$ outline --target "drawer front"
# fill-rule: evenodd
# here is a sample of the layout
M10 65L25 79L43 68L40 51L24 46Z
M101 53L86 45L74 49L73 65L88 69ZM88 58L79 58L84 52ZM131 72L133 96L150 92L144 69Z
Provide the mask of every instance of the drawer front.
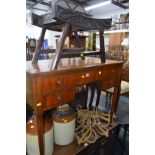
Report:
M103 81L99 82L99 87L101 90L105 90L111 88L115 86L119 86L120 82L120 78L118 77L112 77L112 78L101 80Z
M50 109L50 108L58 106L60 104L62 104L66 102L72 101L74 98L74 89L67 89L61 90L61 89L56 91L52 91L43 95L44 110Z
M42 82L42 90L45 91L59 89L63 88L67 86L70 86L74 84L73 75L64 75L64 76L48 77L43 77Z
M90 70L92 71L87 71L76 74L75 80L75 84L78 85L84 84L94 81L95 77L95 73L94 70Z
M95 80L99 80L99 79L111 77L120 75L121 73L121 66L106 66L106 67L98 69L95 71Z

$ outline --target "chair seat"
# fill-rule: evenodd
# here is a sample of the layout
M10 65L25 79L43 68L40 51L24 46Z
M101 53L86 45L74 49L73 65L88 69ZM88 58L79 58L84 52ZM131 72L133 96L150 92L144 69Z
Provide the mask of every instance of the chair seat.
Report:
M121 88L120 95L125 93L129 92L129 82L123 81L121 81ZM111 88L106 90L106 92L111 93L115 92L114 91L114 87Z

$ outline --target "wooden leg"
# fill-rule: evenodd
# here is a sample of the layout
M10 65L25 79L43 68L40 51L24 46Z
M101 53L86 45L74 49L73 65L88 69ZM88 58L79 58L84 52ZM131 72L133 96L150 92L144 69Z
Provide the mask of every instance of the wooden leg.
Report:
M89 109L93 108L92 107L93 100L95 92L95 87L93 86L91 86L91 96L89 104Z
M32 60L32 63L37 63L38 61L39 50L41 47L42 41L43 41L46 30L47 29L43 27L41 33L40 37L36 46L34 56Z
M109 93L109 104L112 102L112 98L113 94L111 93Z
M115 114L116 113L119 102L120 92L120 87L118 87L117 95L116 102L114 109Z
M101 94L101 90L97 90L97 97L96 104L96 108L98 108L100 99Z
M117 104L120 92L120 87L114 87L114 91L112 99L112 105L110 115L110 124L109 124L110 126L113 120L113 115L115 111L116 106L117 108L118 102Z
M69 32L70 24L66 23L63 29L62 37L60 41L60 43L57 49L56 48L55 56L52 63L51 68L51 70L57 69L61 55L62 49L64 45L65 40Z
M74 33L76 41L77 47L82 47L82 45L79 37L77 32L75 31Z
M36 118L37 124L38 138L39 145L40 155L44 155L44 146L43 133L44 129L43 114L42 107L42 103L38 103L36 107Z
M99 35L100 39L100 49L101 55L100 53L101 60L104 64L105 61L105 54L104 41L104 35L103 37L104 31L100 31Z
M107 109L108 101L108 97L109 93L107 91L106 94L106 98L105 105Z
M85 90L83 86L84 96L84 108L83 106L84 109L87 108L87 104L88 96L88 85L86 85L86 89Z

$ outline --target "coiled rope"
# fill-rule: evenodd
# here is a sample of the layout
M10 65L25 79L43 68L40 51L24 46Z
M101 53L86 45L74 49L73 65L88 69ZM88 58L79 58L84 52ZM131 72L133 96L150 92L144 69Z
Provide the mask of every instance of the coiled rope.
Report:
M75 135L78 143L79 145L86 142L89 143L94 143L99 135L103 136L103 135L107 137L109 136L109 132L108 128L110 121L110 113L107 113L102 111L98 109L94 110L85 109L81 109L81 107L78 107L77 110L77 124L76 131ZM112 117L115 118L116 116Z

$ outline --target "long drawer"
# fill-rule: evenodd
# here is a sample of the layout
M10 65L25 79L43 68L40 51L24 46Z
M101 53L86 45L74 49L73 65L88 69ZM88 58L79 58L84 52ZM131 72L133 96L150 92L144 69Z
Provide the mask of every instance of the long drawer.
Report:
M45 91L59 89L67 87L65 86L69 87L67 86L72 86L74 84L74 80L73 75L69 74L69 75L60 76L50 77L43 77L42 80L42 90Z
M116 66L110 65L112 66L107 66L103 68L93 69L86 71L81 71L78 73L74 73L62 76L63 75L58 75L50 77L46 76L42 78L42 90L46 91L59 89L69 87L75 85L80 85L85 84L98 80L115 76L118 76L121 72L120 66Z
M100 81L98 85L99 89L104 90L111 88L115 86L118 86L120 83L120 78L116 76L114 77L112 77L108 79L103 79L105 80Z
M93 81L94 81L95 77L95 73L94 70L88 70L90 71L85 71L78 73L76 73L75 80L75 85L80 85L89 83Z
M95 75L95 80L98 80L104 78L102 79L107 78L117 76L121 74L121 68L120 67L122 66L115 66L111 65L113 66L107 66L103 69L104 68L98 68L98 69L94 71Z
M49 109L57 106L66 102L72 101L74 98L74 88L70 88L72 89L65 89L59 90L59 89L55 91L51 91L48 93L43 94L43 98L44 110L48 110Z

